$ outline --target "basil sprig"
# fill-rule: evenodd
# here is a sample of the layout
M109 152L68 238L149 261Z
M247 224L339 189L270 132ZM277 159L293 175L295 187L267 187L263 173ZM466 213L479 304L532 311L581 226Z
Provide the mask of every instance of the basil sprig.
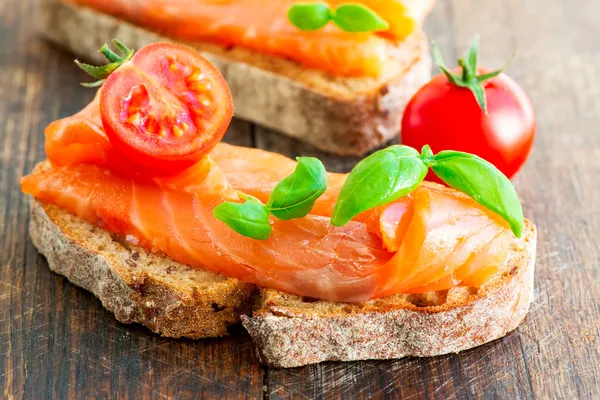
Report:
M443 151L434 156L429 146L424 146L421 153L408 146L394 145L374 153L357 164L348 176L341 190L333 211L331 225L343 226L360 213L391 202L410 193L422 182L430 167L440 179L453 188L466 194L480 204L504 218L508 223L515 236L521 237L524 222L523 211L514 187L505 175L489 162L475 155L456 151ZM327 185L326 170L319 159L308 157L300 157L294 172L276 185L266 205L253 197L243 195L244 203L225 202L214 208L214 216L242 235L261 240L267 239L271 233L270 214L284 221L304 217L311 211L316 200L325 192Z
M389 28L389 24L372 10L365 6L360 4L344 4L332 10L329 5L321 2L311 3L305 3L301 2L293 5L288 11L288 18L290 22L300 30L311 31L321 29L330 21L344 31L356 33L361 32L368 32L385 30Z
M454 151L443 151L434 156L428 146L423 147L421 154L409 147L396 145L377 152L358 163L351 172L341 190L333 212L332 224L340 227L362 212L395 200L411 192L424 178L429 167L445 183L471 197L480 204L501 216L508 222L515 236L520 237L522 232L524 222L523 211L514 187L505 175L489 162L475 155Z
M260 240L265 240L270 237L272 230L269 218L270 213L281 220L288 220L296 218L301 218L307 215L313 207L316 200L325 192L327 185L327 177L324 165L320 160L310 157L299 157L294 172L277 184L272 192L266 205L262 204L259 200L253 197L244 195L245 203L225 202L214 208L213 215L237 232L245 236Z

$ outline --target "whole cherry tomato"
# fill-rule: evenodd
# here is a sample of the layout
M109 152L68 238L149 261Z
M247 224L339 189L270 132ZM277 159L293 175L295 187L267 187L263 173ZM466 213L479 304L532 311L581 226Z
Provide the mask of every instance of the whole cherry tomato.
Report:
M501 70L492 72L487 69L478 69L476 65L477 59L478 43L475 39L464 59L459 60L460 67L450 71L445 67L436 48L434 52L438 64L443 73L436 76L416 93L406 107L402 123L402 143L418 149L428 143L434 153L444 150L453 150L473 153L492 163L509 178L513 176L525 162L532 147L535 131L535 118L532 104L521 87ZM431 172L427 179L439 181Z

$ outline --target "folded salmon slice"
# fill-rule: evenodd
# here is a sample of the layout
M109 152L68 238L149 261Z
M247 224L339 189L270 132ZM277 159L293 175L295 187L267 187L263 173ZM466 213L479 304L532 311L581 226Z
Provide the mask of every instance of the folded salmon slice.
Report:
M382 248L379 238L367 230L365 224L354 222L340 228L331 226L327 217L315 216L289 221L273 220L273 233L268 240L260 241L245 237L235 232L213 217L213 208L225 200L235 200L237 192L231 189L222 192L194 193L165 189L153 183L139 183L132 179L119 177L107 170L91 164L77 164L51 168L23 178L22 190L42 201L54 204L75 214L84 220L120 235L134 244L143 246L153 251L161 251L180 262L204 268L252 283L302 295L340 301L361 301L377 296L379 273L393 255Z
M481 286L496 274L506 258L513 236L504 221L463 194L439 185L425 182L408 196L359 216L344 227L331 227L329 218L346 174L328 174L328 190L316 203L313 212L305 218L285 221L272 218L273 234L267 241L252 240L237 233L211 215L214 207L224 201L240 201L239 191L251 194L266 202L274 186L295 169L295 162L283 156L261 150L219 144L208 157L176 176L157 178L144 177L134 171L107 139L99 119L98 105L95 100L85 109L72 117L54 122L46 130L46 150L51 166L21 179L22 190L42 201L51 203L150 250L163 252L177 261L260 285L301 295L337 301L361 301L397 293L416 293L448 289L458 285Z
M262 53L291 59L309 68L320 69L339 76L379 76L394 63L389 50L390 40L374 33L347 33L330 24L321 30L312 32L299 31L287 19L287 11L297 0L73 0L69 0L119 17L179 39L207 41L226 46L240 46ZM357 2L370 7L389 21L391 28L387 35L397 40L411 33L423 20L433 5L433 0L411 0L408 7L398 0L362 0ZM328 1L332 5L339 5L343 1Z
M388 294L397 293L416 293L424 291L446 289L443 284L454 286L485 266L495 266L497 271L504 261L510 241L510 235L504 235L507 231L506 226L498 219L488 217L488 211L470 199L455 191L437 185L427 187L422 185L413 192L409 205L413 209L410 221L406 227L399 225L397 233L402 236L395 239L399 248L390 264L396 265L396 273L392 273L387 282L390 288ZM467 268L471 264L475 264L475 268Z

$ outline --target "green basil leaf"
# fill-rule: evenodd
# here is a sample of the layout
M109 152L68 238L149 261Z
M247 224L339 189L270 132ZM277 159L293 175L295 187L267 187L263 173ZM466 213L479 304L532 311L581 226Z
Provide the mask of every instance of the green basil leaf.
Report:
M331 18L336 25L341 29L348 32L368 32L385 30L389 28L389 24L370 9L360 4L344 4L335 9Z
M331 11L329 5L324 3L295 3L288 11L288 18L291 23L299 29L309 31L321 29L323 27L331 20Z
M261 202L254 198L248 197L245 203L241 203L225 202L220 204L214 208L213 213L214 217L220 220L232 229L243 235L254 239L263 240L269 238L272 230L269 220L269 211Z
M435 155L431 168L440 179L453 188L465 193L480 204L503 217L509 224L513 232L517 237L521 237L524 221L522 207L514 187L508 178L491 163L475 155L454 151L443 151Z
M307 215L313 207L315 202L325 191L327 187L327 177L325 167L319 159L310 157L299 157L297 165L294 172L276 185L267 203L267 207L272 214L278 218L284 220L288 220L296 218L301 218Z
M350 173L340 192L340 194L335 206L331 223L336 226L343 226L351 219L362 212L391 202L413 191L424 178L428 170L427 166L420 157L416 150L407 146L394 145L373 154L359 162Z

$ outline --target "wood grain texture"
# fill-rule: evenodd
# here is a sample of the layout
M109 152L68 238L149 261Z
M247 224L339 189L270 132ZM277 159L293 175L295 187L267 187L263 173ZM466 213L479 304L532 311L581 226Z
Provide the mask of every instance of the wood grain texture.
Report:
M27 234L28 208L26 199L19 194L18 179L43 157L43 130L45 125L57 118L70 115L92 99L94 93L78 85L87 78L72 65L72 56L61 52L38 39L29 21L34 10L32 2L1 2L0 23L0 144L0 318L0 397L31 398L109 398L116 394L124 398L184 398L221 397L260 398L263 393L263 370L254 357L250 338L239 328L229 338L200 341L163 339L140 326L123 326L89 293L79 289L60 276L51 273L45 261L33 248ZM243 145L251 144L249 125L235 121L227 135L228 140Z
M92 98L94 93L77 85L86 78L72 66L71 57L37 38L32 21L36 13L33 1L0 0L0 398L261 398L515 398L600 398L600 216L600 80L599 1L593 0L520 0L440 0L425 29L441 47L448 63L465 49L472 34L481 33L483 64L500 66L516 47L519 52L509 71L531 95L538 115L538 135L530 161L515 181L527 214L538 226L538 256L534 305L521 327L503 339L460 354L433 358L351 363L327 363L289 370L265 370L258 364L247 335L239 329L229 338L198 341L174 340L157 337L141 326L119 324L93 296L49 271L45 260L36 253L28 238L28 206L18 187L18 179L43 157L43 129L51 120L72 114ZM291 155L318 155L333 170L349 170L358 159L330 157L294 140L235 120L225 139L238 144L261 147Z

